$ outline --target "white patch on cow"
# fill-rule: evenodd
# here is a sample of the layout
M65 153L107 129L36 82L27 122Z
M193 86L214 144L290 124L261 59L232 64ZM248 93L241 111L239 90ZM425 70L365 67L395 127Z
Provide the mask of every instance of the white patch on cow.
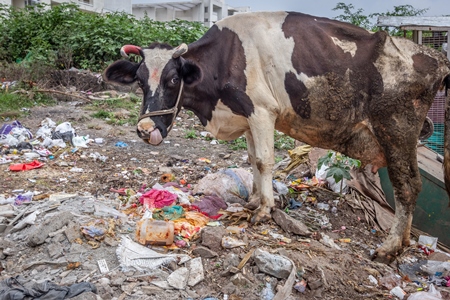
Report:
M214 136L219 139L224 140L233 140L241 136L249 127L247 118L235 114L231 111L229 107L225 106L221 100L219 100L212 113L212 117L211 121L208 121L205 129L209 131Z
M145 64L149 72L149 76L148 83L152 92L153 97L156 91L156 90L159 85L162 72L164 68L169 61L172 57L174 50L161 49L156 48L156 49L143 49L145 60ZM148 111L145 112L148 113Z
M287 71L298 75L292 64L292 56L295 45L294 38L285 38L282 27L288 13L284 12L269 13L265 12L258 12L250 15L245 14L235 15L232 19L226 18L216 23L220 30L226 28L236 33L239 37L243 47L246 59L246 65L245 74L247 78L247 88L246 92L255 105L274 111L282 110L288 107L291 108L289 97L284 87L284 82ZM247 29L252 27L252 31Z
M410 81L409 75L415 73L413 65L412 55L417 52L417 48L413 48L415 44L411 43L405 39L394 38L392 37L387 37L383 51L379 56L377 60L374 64L380 73L383 79L384 90L396 90L400 83ZM392 63L396 61L399 63Z
M352 42L344 40L339 40L339 39L335 37L331 37L331 38L335 45L339 46L344 52L344 53L349 52L353 58L355 55L357 50L357 46L355 42Z

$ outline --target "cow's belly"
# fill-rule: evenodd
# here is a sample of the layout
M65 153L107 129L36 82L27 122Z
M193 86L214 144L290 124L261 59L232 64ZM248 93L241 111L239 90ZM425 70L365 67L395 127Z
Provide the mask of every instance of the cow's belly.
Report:
M292 111L282 115L276 122L276 129L281 131L292 137L309 145L326 149L330 149L341 152L350 157L361 160L363 164L372 164L375 170L386 165L386 161L383 150L367 120L352 122L343 120L335 121L331 121L324 118L317 119L313 117L310 119L304 119Z
M212 114L212 119L208 121L205 127L209 132L217 138L223 140L233 140L238 138L246 132L249 128L248 121L245 117L235 114L226 106L219 100Z

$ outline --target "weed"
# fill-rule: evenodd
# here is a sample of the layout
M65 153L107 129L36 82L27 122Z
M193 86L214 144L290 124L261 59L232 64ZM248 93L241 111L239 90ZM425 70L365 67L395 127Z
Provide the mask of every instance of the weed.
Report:
M283 160L283 157L279 156L276 156L275 159L275 163L277 163Z
M51 105L55 104L55 100L49 97L44 94L36 93L25 94L19 93L10 93L0 89L0 111L1 115L8 114L20 115L23 108L30 108L36 106L42 106Z
M228 143L229 149L234 150L246 150L247 148L246 138L243 136L242 136L237 139L229 142Z
M274 147L279 150L289 150L293 149L295 144L295 140L292 138L276 130L274 132Z
M358 168L361 166L361 162L359 160L353 159L342 154L330 150L325 156L321 157L318 161L318 169L320 169L323 165L328 166L328 170L326 176L327 178L332 176L336 183L341 181L341 187L340 194L342 194L342 187L343 179L351 180L350 170L353 168Z
M185 134L185 138L188 139L196 139L197 137L196 131L193 129L189 130L187 130Z

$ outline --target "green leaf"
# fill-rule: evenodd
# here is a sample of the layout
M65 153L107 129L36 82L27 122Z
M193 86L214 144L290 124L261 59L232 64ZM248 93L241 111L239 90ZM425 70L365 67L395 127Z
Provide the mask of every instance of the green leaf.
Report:
M329 168L327 172L327 177L333 177L333 178L337 184L339 182L344 178L348 180L351 180L351 176L349 170L349 169L337 167L332 166L332 167Z

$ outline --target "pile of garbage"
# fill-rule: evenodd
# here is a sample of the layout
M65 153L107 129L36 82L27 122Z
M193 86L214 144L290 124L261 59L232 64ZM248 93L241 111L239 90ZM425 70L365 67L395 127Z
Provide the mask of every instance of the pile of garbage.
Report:
M0 193L0 299L32 297L52 297L56 299L111 299L146 299L153 297L164 299L306 299L326 297L327 293L348 297L393 297L405 299L445 299L450 293L450 255L437 249L437 239L423 236L397 259L398 268L373 262L369 258L383 238L383 230L366 224L363 218L345 215L345 206L358 207L349 198L329 191L325 188L324 169L309 177L282 176L272 182L277 204L272 215L274 221L256 225L250 223L251 211L245 208L252 189L253 174L242 168L228 168L210 173L194 184L171 173L162 173L157 183L150 186L111 188L108 196L80 192L76 194L59 193L41 194L17 188L13 196ZM39 169L49 160L63 157L79 148L89 147L89 143L104 143L103 139L78 136L68 121L57 125L47 117L35 135L16 121L1 127L2 163L9 163L10 172ZM104 163L108 158L97 153L94 159ZM291 153L307 155L308 151L300 149ZM346 294L342 295L337 286L345 287ZM70 171L77 172L75 165Z

